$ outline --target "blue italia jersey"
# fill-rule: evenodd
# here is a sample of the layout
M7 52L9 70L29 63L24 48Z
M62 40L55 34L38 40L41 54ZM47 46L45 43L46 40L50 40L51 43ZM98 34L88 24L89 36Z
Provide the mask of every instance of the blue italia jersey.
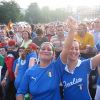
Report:
M17 90L19 86L24 75L24 74L28 68L30 58L33 57L36 59L37 59L37 54L35 52L31 52L33 53L30 53L27 55L25 60L23 60L20 58L19 57L17 61L18 67L18 73L14 83L16 90Z
M60 57L56 60L57 61L51 63L46 67L44 68L38 65L36 65L33 67L27 70L25 74L21 84L17 92L17 95L22 94L26 94L28 91L32 96L32 100L61 100L59 89L59 85L61 78L62 74L64 70L65 65L61 62Z
M29 53L26 57L26 59L27 63L26 61L27 67L29 65L29 61L31 57L32 58L36 59L37 62L38 57L36 52L33 52Z
M64 100L90 100L91 98L89 94L88 85L88 77L91 70L92 69L91 62L88 58L87 60L82 60L84 61L78 60L78 62L74 70L70 72L69 72L68 67L66 64L64 75L63 73L62 83L64 87Z
M17 90L23 77L25 72L28 68L28 66L26 66L26 60L22 60L21 58L18 58L17 62L18 66L18 73L16 78L15 79L14 85L15 85L16 90Z

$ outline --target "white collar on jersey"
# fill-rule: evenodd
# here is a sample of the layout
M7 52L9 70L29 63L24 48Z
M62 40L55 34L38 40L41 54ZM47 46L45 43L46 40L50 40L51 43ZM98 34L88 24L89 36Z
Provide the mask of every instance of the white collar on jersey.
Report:
M77 63L77 65L76 63L75 69L71 71L69 71L68 66L66 63L65 71L67 71L69 73L74 74L74 70L77 68L76 67L79 67L81 63L81 60L79 58Z

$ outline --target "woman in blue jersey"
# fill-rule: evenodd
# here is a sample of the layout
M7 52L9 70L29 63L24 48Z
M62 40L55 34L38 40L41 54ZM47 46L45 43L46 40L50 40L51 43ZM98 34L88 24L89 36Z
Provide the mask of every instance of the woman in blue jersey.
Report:
M66 63L67 63L65 69L64 74L63 72L62 82L64 89L64 100L91 100L91 98L89 94L88 85L88 78L90 71L95 69L100 63L100 54L97 55L89 59L83 60L81 61L79 58L80 52L79 48L79 44L78 42L74 40L72 43L70 48L67 48L67 54L68 52Z
M69 31L68 38L65 39L65 43L62 51L60 55L56 61L54 61L52 60L54 55L54 50L52 44L50 42L46 42L41 45L39 53L40 63L36 65L30 69L27 70L22 81L20 86L17 92L17 100L22 100L24 99L23 97L25 96L22 96L28 92L32 95L32 100L61 100L59 89L59 84L61 79L61 75L62 76L65 65L64 63L66 62L67 56L67 49L65 49L70 47L70 43L72 42L72 39L74 35L74 30L76 22L74 19L70 18L68 23L69 25L70 30Z
M24 59L22 55L24 51L24 47L20 47L22 48L19 48L18 53L19 51L19 58L18 59L14 61L14 67L16 68L14 68L15 82L14 83L16 90L18 89L21 79L23 75L24 70L23 72L21 71L20 73L21 68L20 70L21 67L22 69L25 64L25 56ZM24 67L25 71L27 68ZM21 74L21 75L20 76L20 74Z
M36 51L37 47L34 43L33 43L29 44L29 45L27 49L25 49L22 47L19 48L19 56L21 56L17 59L15 71L15 86L16 90L17 90L19 86L24 75L24 74L28 68L29 67L31 67L36 64L37 59L37 55L35 51Z

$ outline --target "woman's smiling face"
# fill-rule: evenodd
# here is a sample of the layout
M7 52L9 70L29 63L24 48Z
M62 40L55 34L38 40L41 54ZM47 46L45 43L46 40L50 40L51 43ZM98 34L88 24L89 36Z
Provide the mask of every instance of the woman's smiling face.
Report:
M80 54L79 45L80 44L76 41L73 41L73 43L70 49L69 48L69 53L68 58L69 60L74 61L78 59Z
M51 60L53 58L54 54L53 47L49 42L46 42L42 44L40 48L39 55L40 59L43 60Z

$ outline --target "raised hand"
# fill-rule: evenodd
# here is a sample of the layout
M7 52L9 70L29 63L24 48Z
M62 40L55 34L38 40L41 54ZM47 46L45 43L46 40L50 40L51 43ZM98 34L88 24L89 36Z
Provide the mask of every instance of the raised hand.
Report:
M68 17L67 22L68 31L69 30L76 30L78 25L77 26L77 21L72 17Z

